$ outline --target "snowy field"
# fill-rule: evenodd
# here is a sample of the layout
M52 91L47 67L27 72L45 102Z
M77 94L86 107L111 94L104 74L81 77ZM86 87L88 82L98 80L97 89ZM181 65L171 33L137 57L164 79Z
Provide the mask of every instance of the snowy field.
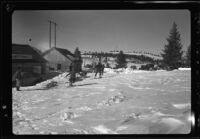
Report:
M14 88L12 89L13 99L13 133L16 134L186 134L190 133L191 125L190 117L191 107L191 70L186 69L182 69L171 71L143 71L119 70L116 72L110 69L105 69L105 73L101 79L98 78L94 79L94 73L88 74L88 77L75 83L75 87L68 88L68 78L63 77L68 73L62 74L52 79L36 85L28 87L22 87L20 92L16 92ZM57 86L48 89L44 87L52 80L57 82Z

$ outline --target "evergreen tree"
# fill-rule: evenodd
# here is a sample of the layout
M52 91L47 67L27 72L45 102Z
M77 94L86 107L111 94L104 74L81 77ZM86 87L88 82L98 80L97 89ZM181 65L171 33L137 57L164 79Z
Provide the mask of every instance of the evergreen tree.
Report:
M81 53L78 48L78 46L75 50L74 55L75 55L76 69L75 67L76 71L77 72L81 72L82 70L82 65L83 59L82 61Z
M178 32L176 23L174 21L173 26L170 32L169 38L167 38L168 44L164 46L164 49L162 54L161 54L163 58L163 63L165 67L169 67L171 69L175 69L179 67L182 61L182 54L183 54L181 41L180 37L180 33Z
M118 55L117 56L116 62L117 64L117 68L125 68L127 63L126 60L126 58L123 52L124 51L120 51Z
M186 53L186 63L189 68L191 65L191 45L189 45L189 46Z

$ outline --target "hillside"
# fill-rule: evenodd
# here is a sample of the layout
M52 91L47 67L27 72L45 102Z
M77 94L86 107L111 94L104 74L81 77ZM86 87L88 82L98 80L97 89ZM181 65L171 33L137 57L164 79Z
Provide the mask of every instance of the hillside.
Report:
M143 56L141 55L152 58L155 60L162 60L162 57L161 56L149 53L132 53L134 52L130 53L127 52L127 53L124 54L130 55L134 55L137 56L135 55L139 56Z
M156 63L154 62L158 61L162 60L162 57L158 55L147 52L124 52L124 53L126 56L127 61L131 63L131 62L138 63ZM112 51L108 52L82 52L82 55L92 56L101 57L109 57L116 58L117 54L118 56L119 51Z

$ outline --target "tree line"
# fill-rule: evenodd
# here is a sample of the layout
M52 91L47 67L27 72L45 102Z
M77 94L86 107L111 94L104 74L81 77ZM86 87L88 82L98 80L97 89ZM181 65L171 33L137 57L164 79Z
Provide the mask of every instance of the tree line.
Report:
M156 61L156 60L150 57L143 55L126 54L123 53L123 56L124 54L126 59L129 58L134 58L136 60L146 62L152 62L152 63ZM91 55L93 57L100 57L98 58L103 57L110 57L117 58L120 53L117 54L110 52L111 53L107 52L85 52L84 55Z
M127 62L126 59L129 58L133 58L136 60L148 63L157 64L161 65L163 68L171 70L176 69L180 67L190 67L191 65L191 45L189 45L185 56L183 56L183 52L182 48L183 46L181 42L181 39L180 34L177 28L177 24L174 22L172 27L169 33L169 37L167 39L167 43L164 47L161 54L162 60L157 60L153 58L143 55L126 54L125 55L123 51L114 51L120 53L106 52L84 52L85 55L90 55L93 57L99 57L97 58L106 57L112 57L116 58L117 68L121 68L126 67ZM154 54L145 52L144 54L149 54L155 56L160 56ZM134 51L132 52L136 53L138 52ZM79 51L79 55L81 55L80 53Z
M185 57L184 55L183 57L183 52L182 48L183 46L181 42L181 39L180 34L177 28L177 24L174 22L171 30L170 31L169 36L167 39L167 43L168 44L164 45L164 49L163 49L161 54L162 58L162 60L155 60L149 57L146 57L142 55L140 57L132 56L130 57L134 57L139 59L143 61L147 61L152 63L153 64L159 64L162 68L170 70L177 69L180 67L191 67L191 45L188 46ZM131 55L127 55L123 54L123 51L120 51L117 57L116 63L117 61L117 67L126 67L126 58L130 56Z

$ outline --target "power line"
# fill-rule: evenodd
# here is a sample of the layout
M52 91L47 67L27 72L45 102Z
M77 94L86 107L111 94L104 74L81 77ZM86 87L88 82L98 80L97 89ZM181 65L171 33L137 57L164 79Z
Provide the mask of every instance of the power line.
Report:
M49 34L49 47L51 50L51 23L53 23L49 20L50 25Z
M55 44L54 44L56 48L56 30L57 23L50 20L49 19L50 25L50 27L49 32L50 30L49 35L49 46L51 50L51 24L54 24L55 25L54 34L54 42Z

